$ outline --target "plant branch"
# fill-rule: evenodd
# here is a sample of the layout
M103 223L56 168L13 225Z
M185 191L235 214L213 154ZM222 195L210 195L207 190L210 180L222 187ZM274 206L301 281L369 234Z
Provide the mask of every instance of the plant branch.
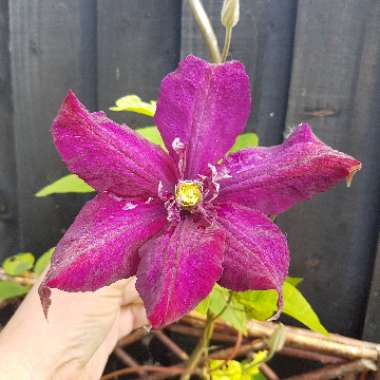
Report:
M124 347L134 343L134 342L138 341L147 335L148 335L148 332L142 327L140 328L135 330L130 334L126 336L119 340L117 346L122 347Z
M231 360L235 358L236 357L245 355L251 352L253 352L265 349L267 347L265 342L261 340L256 340L246 344L242 344L239 349L239 351L235 353L234 352L235 350L235 346L227 348L224 348L220 350L214 352L209 355L210 360L211 359L222 360ZM234 357L232 355L234 353Z
M241 358L250 354L267 348L267 340L276 328L276 323L253 321L248 322L248 337L236 337L236 330L229 326L221 320L214 320L212 324L212 329L205 333L208 318L212 320L215 316L209 315L207 319L196 314L186 316L179 322L165 328L186 335L208 337L208 343L203 343L204 347L208 346L211 336L214 342L232 342L231 346L226 348L221 344L216 344L216 349L207 356L205 351L199 356L198 363L189 371L189 362L183 361L171 367L135 366L115 371L103 376L103 380L111 379L117 376L145 371L144 378L151 380L162 380L186 374L188 379L191 375L203 376L200 368L205 367L208 359L230 360L236 358ZM346 377L353 373L361 372L366 373L375 369L379 357L380 345L334 334L323 335L304 329L287 326L285 347L277 354L310 360L330 365L325 367L322 372L310 372L301 377L291 379L291 380L316 379L328 379L337 374L341 374ZM148 333L144 330L140 329L131 334L133 338L123 339L119 342L118 347L127 345L142 338ZM265 371L269 374L271 369L261 363ZM380 372L378 372L375 378L380 380ZM275 379L275 374L271 373L272 378Z
M185 335L189 335L193 336L198 337L202 336L202 330L200 330L200 328L188 326L186 325L177 323L177 324L170 325L166 327L167 330ZM214 332L212 337L213 341L221 342L234 343L236 339L235 336L230 335L216 332Z
M204 356L207 356L209 342L213 332L215 317L209 311L207 314L206 325L203 331L203 334L191 356L187 364L186 369L188 371L181 376L180 380L189 380L192 372L196 369L198 365Z
M317 352L342 358L354 360L363 358L375 361L378 359L378 345L367 342L363 342L333 334L326 336L309 331L297 328L287 326L285 327L286 335L286 347L297 348L313 352ZM277 324L267 322L249 321L248 326L248 335L260 338L267 338L272 334Z
M165 374L165 376L172 376L177 375L182 373L186 370L179 366L164 367L160 366L146 365L141 366L125 368L114 371L102 376L100 380L110 380L115 378L119 376L136 373L142 371L152 372Z
M380 345L376 343L361 341L335 334L323 335L315 332L300 328L285 326L286 337L285 348L296 348L298 353L302 351L316 353L320 353L326 356L331 356L339 358L352 360L364 358L377 362L380 350ZM248 331L248 335L252 338L266 339L272 335L277 325L272 322L263 322L250 320L247 325ZM219 332L225 331L232 335L236 334L234 329L220 321L216 321L215 326L215 330ZM204 319L194 316L186 316L183 320L190 323L194 326L202 327L202 320L204 325Z
M323 354L324 353L313 352L295 348L288 347L284 347L279 353L280 355L301 359L305 359L319 362L323 364L337 364L341 363L345 361L345 359L340 358Z
M210 58L213 63L221 63L222 61L217 39L209 18L202 4L201 0L188 0L188 3L192 12L194 18L203 37L204 41L207 46L209 52Z
M371 361L364 359L360 359L355 361L348 363L330 366L300 375L293 376L286 379L287 380L326 380L336 378L340 378L343 376L348 374L359 373L363 371L376 371L377 369L376 365Z
M166 335L161 331L160 330L156 330L152 332L158 339L174 353L175 353L178 358L182 360L188 360L189 358L188 354L183 350L173 341Z
M267 363L261 363L259 367L264 376L269 380L280 380L280 378L278 376Z
M135 370L137 371L140 376L141 377L146 376L146 372L144 370L140 369L140 366L138 362L136 361L120 347L116 347L114 350L114 353L119 359L121 361L127 366L130 367L135 368L139 367L139 368Z

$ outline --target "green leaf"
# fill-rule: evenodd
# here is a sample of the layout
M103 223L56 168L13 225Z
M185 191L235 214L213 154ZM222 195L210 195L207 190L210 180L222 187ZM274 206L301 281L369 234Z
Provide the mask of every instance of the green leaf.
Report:
M264 290L262 291L251 291L237 292L233 295L236 299L245 309L249 319L266 320L272 316L276 312L277 306L277 293L272 290Z
M308 302L297 288L289 283L285 282L283 287L284 301L284 307L283 312L288 315L302 323L306 326L312 330L320 333L326 335L329 333L321 323L317 315Z
M21 296L25 294L29 291L30 287L20 285L20 284L10 281L0 281L0 300L4 300Z
M283 313L297 320L312 330L323 334L327 334L327 331L321 323L315 312L299 290L293 285L287 281L285 281L283 287L283 292L284 302ZM271 317L275 312L277 308L277 293L273 290L266 290L264 291L249 291L236 293L236 298L245 308L249 318L260 320L265 320Z
M36 193L36 197L45 197L53 194L60 193L86 193L95 191L94 189L76 175L74 174L69 174L65 176L46 186Z
M34 267L33 271L38 275L40 275L50 263L53 252L54 254L55 247L52 247L47 251L42 254L38 259Z
M247 315L243 307L234 299L233 298L229 305L221 317L225 322L244 334L246 334L247 330Z
M154 126L150 127L139 128L135 130L138 133L152 143L155 144L159 145L165 149L166 149L158 128Z
M16 276L20 275L24 273L32 268L35 260L35 258L33 254L29 252L23 252L5 259L2 265L3 269L5 273L11 276Z
M210 311L214 313L215 315L220 313L225 306L229 296L228 290L224 288L217 284L215 284L211 292L208 297L209 297L209 307Z
M136 95L128 95L118 99L115 103L116 105L110 108L110 110L118 112L123 111L135 112L136 113L141 114L152 117L154 116L156 109L156 102L152 100L149 103L142 101L140 97Z
M209 308L211 312L215 315L219 315L221 311L225 310L224 311L220 318L224 320L225 322L243 333L246 333L247 316L244 307L237 302L233 296L227 306L228 299L230 298L230 291L216 284L213 289L210 295L209 294L210 299Z
M224 320L227 324L244 333L246 332L246 325L247 321L246 312L244 308L235 299L230 297L230 291L216 284L208 296L200 302L196 308L196 311L204 315L210 310L214 315L219 315L223 310L223 312L219 317ZM228 300L230 302L227 304Z
M248 132L250 133L245 133L238 136L233 146L230 150L230 152L235 152L241 149L245 148L254 147L258 146L259 142L259 138L258 138L257 134Z
M209 309L211 299L210 295L205 298L197 305L196 310L199 313L203 315L206 315Z
M285 281L296 287L298 287L298 286L303 280L303 278L301 277L293 277L287 276L289 277L286 277Z

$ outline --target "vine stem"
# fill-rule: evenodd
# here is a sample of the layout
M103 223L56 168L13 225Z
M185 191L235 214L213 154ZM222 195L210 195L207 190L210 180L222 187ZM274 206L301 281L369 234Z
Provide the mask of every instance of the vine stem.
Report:
M225 62L228 56L230 48L232 33L232 27L226 27L225 36L224 48L223 49L221 61L223 63Z
M211 23L209 18L200 0L188 0L188 3L199 29L208 48L211 60L214 63L221 63L222 61L217 39Z
M232 299L233 294L230 290L225 305L215 316L209 309L207 313L206 324L201 337L188 362L186 367L187 371L181 376L180 380L189 380L192 372L195 370L204 357L207 358L208 354L208 348L210 340L213 334L214 326L215 321L225 312L229 305Z
M207 315L206 324L202 335L187 364L186 369L187 371L181 376L180 380L189 380L193 371L195 370L200 362L204 356L207 356L208 352L208 346L213 332L215 319L211 313L212 312L208 312Z

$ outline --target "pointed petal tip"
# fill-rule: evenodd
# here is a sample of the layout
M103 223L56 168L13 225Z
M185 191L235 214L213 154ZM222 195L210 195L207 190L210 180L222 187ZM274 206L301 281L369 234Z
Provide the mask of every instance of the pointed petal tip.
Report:
M228 156L219 170L224 170L230 173L231 178L220 181L221 190L217 201L241 203L258 209L268 215L280 214L299 202L310 199L319 193L324 192L346 179L348 188L351 184L354 174L361 169L360 161L349 155L338 151L327 145L315 135L308 123L300 123L290 134L281 145L270 147L261 147L250 149L244 149Z
M47 286L45 282L43 282L39 287L38 292L40 299L44 315L47 321L48 317L48 313L51 303L51 289Z
M76 96L74 91L72 89L68 89L66 96L66 98L70 97L73 98L77 98L77 96Z
M353 180L354 175L359 171L361 170L362 166L362 164L360 162L356 165L352 166L348 175L346 178L346 184L347 188L350 188Z
M297 126L297 128L303 128L312 130L312 129L311 125L307 122L304 121L300 123Z
M205 62L206 64L206 61L201 58L196 56L192 54L190 54L186 56L183 60L179 62L179 64L183 64L183 62L189 62L193 61L200 62Z
M285 141L291 141L294 139L306 141L317 139L310 124L306 122L301 122L296 126L292 128L290 128L289 132L285 134Z
M150 324L150 326L147 326L152 330L159 330L176 321L164 320L163 320L159 318L154 314L148 314L147 317Z
M283 310L284 302L282 288L279 290L277 290L278 296L277 305L277 309L274 315L269 318L268 321L274 321L278 320L281 315Z
M69 126L69 123L65 123L61 121L69 117L71 120L78 113L84 109L84 106L79 100L73 91L69 89L61 104L59 111L52 124L51 129L54 137L54 132L56 128Z
M305 140L312 140L312 139L320 141L316 135L313 132L312 128L310 124L306 122L302 122L289 134L288 139L292 139L297 135L298 138L301 134ZM351 187L352 181L355 174L360 170L361 170L362 166L361 162L351 157L344 154L349 160L354 162L348 169L349 173L346 178L346 183L348 188Z
M71 104L78 101L78 97L77 97L72 89L69 89L64 97L62 102L62 106L69 104Z

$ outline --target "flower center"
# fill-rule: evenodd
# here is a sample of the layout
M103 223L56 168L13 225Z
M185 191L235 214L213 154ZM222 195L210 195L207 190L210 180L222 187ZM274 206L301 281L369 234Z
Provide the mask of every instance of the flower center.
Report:
M197 181L181 181L176 185L175 194L176 202L179 207L186 209L190 209L198 205L202 198L202 184Z

